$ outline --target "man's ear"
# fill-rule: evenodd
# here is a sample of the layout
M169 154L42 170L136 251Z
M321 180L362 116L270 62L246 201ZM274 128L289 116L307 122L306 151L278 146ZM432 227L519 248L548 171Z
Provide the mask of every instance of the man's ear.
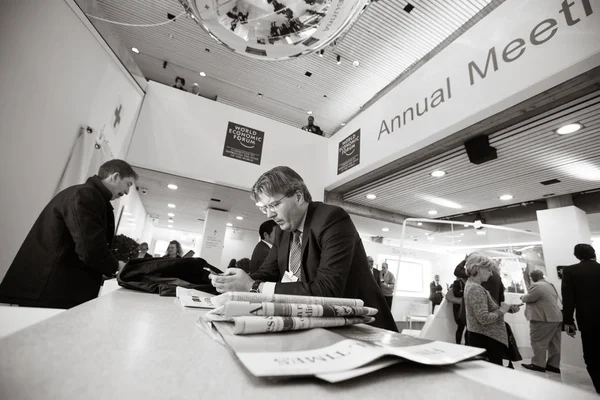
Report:
M109 176L110 181L115 182L117 182L120 177L120 173L119 172L115 172Z

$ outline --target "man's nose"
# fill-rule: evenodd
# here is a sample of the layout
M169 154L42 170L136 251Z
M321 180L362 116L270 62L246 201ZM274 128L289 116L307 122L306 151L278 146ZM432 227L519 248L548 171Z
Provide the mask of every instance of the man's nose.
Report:
M128 186L125 191L126 194L128 195L130 189Z
M270 219L276 216L277 215L276 211L269 209L267 209L267 217Z

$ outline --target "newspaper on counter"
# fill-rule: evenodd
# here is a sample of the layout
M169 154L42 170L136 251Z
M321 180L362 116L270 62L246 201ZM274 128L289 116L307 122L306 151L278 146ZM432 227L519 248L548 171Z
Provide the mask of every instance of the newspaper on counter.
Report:
M354 317L287 317L273 316L263 317L248 316L244 317L234 317L230 319L234 326L233 332L237 335L244 335L260 333L291 331L319 328L326 328L344 326L365 323L370 323L374 321L373 317L364 316Z
M269 303L265 302L259 303L254 303L238 301L230 301L225 304L209 312L206 316L217 315L227 317L254 316L277 316L300 317L343 317L366 316L375 316L378 312L377 308L323 304L299 304L277 303Z
M176 291L177 296L184 307L203 308L216 308L222 306L230 301L241 301L253 303L271 302L272 303L309 304L328 305L337 305L357 307L364 307L364 302L359 299L335 298L327 297L305 296L291 295L254 293L250 292L230 292L215 296L195 290L182 288L178 287Z
M450 365L482 354L484 349L416 338L362 324L332 329L313 329L283 333L275 333L248 335L235 335L235 327L230 322L210 322L244 367L257 377L279 377L314 376L332 382L336 382L362 375L393 364L390 358L410 361L427 365Z

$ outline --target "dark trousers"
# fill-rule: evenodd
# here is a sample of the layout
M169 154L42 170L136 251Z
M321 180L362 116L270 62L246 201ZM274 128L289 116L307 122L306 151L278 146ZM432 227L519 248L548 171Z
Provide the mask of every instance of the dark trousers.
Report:
M581 330L581 335L583 351L583 356L590 376L597 392L600 393L600 342L598 341L600 337L600 331L600 328Z
M475 347L482 348L486 350L485 354L489 362L495 364L503 366L503 356L507 353L507 348L504 344L484 335L477 333L468 331L468 338L469 346Z
M392 305L393 296L384 296L387 303L391 311Z
M453 304L453 313L454 319L457 325L457 329L455 335L455 340L456 344L461 344L462 342L463 333L464 333L466 326L466 322L460 319L460 311L461 305L459 304Z

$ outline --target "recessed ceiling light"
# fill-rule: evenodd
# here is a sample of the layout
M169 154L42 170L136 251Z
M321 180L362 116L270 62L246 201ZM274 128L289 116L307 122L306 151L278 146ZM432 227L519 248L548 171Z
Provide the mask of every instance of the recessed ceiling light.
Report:
M471 225L467 224L462 225L467 228L467 227L471 227L469 226Z
M435 240L435 237L431 236L429 236L426 238L430 241L431 241Z
M133 47L131 48L132 52L133 52L137 54L139 54L139 50L135 47Z
M178 186L174 184L168 184L167 187L172 190L177 190L178 188Z
M172 229L173 227L173 225L167 225L169 226L167 227Z
M500 200L507 201L513 199L513 196L509 194L504 194L499 197Z
M236 216L236 219L239 220L243 220L243 217L241 216Z
M171 203L169 203L168 206L170 208L176 208L176 205Z
M354 60L356 61L353 61L352 65L356 67L357 67L361 64L360 63L358 60Z
M308 115L312 115L314 113L310 110L308 110L307 113Z
M475 233L478 235L486 235L486 231L480 230Z
M417 224L418 226L422 226L424 224L422 222L418 222Z
M385 227L381 229L383 232L389 232L390 229L386 227Z
M376 199L377 196L375 194L369 193L371 194L367 194L366 197L367 199L372 200Z
M432 210L428 211L428 214L431 215L437 215L438 213L439 212L435 210Z
M206 77L206 73L204 72L199 72L199 75L203 77Z
M431 171L431 176L434 177L442 177L446 175L446 172L442 170L436 170L432 172Z
M460 236L464 236L464 233L460 233Z
M345 123L341 123L341 126L345 126L347 124Z
M231 227L234 225L231 223L226 223L226 226Z
M571 123L573 124L568 124L563 126L556 130L556 133L560 135L564 135L576 132L582 128L582 125L579 123Z
M168 217L173 217L176 215L173 213L168 213L168 215L167 213Z
M255 206L260 207L264 205L260 202L256 202L255 205Z

